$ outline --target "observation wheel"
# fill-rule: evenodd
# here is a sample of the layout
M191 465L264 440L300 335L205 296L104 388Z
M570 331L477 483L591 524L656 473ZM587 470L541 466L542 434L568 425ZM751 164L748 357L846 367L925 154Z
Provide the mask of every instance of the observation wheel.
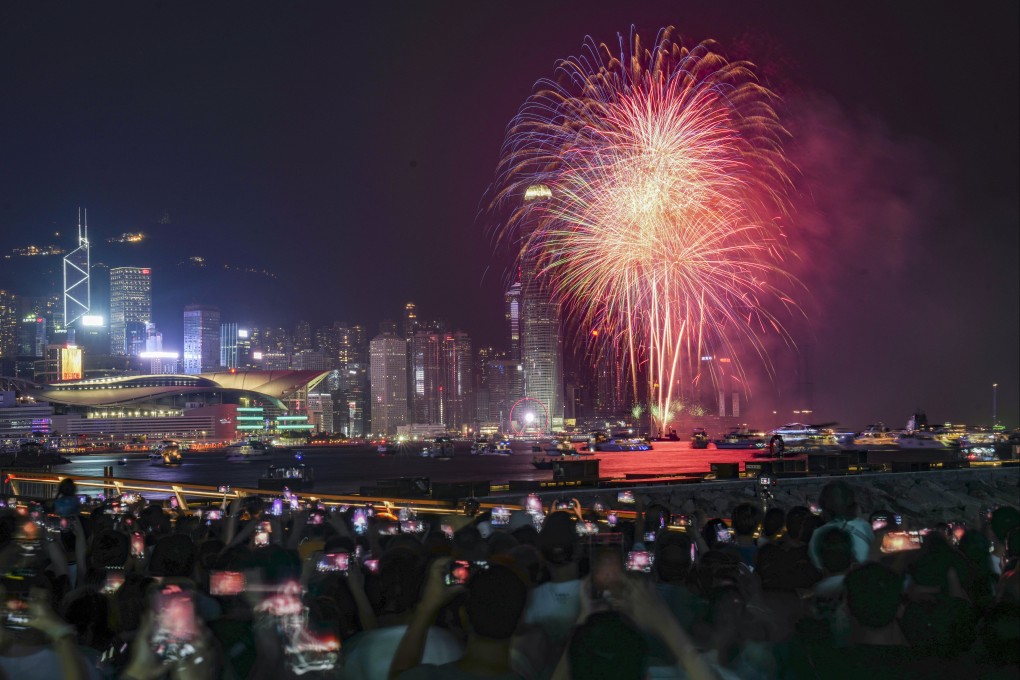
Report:
M550 431L550 421L548 407L540 400L530 397L524 397L515 402L510 410L509 423L512 433L517 436L532 434L544 434Z

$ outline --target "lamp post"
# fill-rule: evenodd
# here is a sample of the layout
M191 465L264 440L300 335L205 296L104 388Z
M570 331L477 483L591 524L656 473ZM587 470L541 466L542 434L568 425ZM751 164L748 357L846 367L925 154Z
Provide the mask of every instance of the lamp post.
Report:
M992 429L994 430L997 420L997 390L998 384L994 383L992 386Z

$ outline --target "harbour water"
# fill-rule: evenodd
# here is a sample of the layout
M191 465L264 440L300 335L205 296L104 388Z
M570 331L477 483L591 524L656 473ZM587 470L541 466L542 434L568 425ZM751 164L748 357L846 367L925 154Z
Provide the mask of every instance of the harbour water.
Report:
M68 457L73 461L58 468L59 472L77 475L102 476L104 467L113 466L113 475L118 478L155 480L197 484L254 487L269 465L287 465L300 462L313 467L316 481L315 491L321 493L350 493L383 479L402 477L428 477L432 482L487 481L496 484L516 480L550 480L552 471L535 469L532 464L531 444L515 443L513 454L508 456L472 456L467 442L458 442L452 459L419 457L417 447L393 455L380 455L374 447L307 447L288 452L279 452L244 463L229 463L222 452L185 452L183 465L171 467L153 464L144 453L108 454ZM594 455L600 460L600 477L622 477L628 474L668 476L688 473L707 472L712 462L737 462L741 465L752 458L751 450L693 450L688 442L658 442L650 452L601 452ZM294 454L301 451L302 458L299 462ZM116 464L123 459L128 461L123 465Z

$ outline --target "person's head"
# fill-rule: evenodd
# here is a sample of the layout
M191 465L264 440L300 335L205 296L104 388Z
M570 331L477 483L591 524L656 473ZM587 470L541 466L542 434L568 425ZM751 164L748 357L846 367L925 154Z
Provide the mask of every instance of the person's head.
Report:
M990 524L992 532L996 540L1001 543L1013 528L1020 526L1020 512L1017 508L1009 506L1002 506L993 511Z
M1002 569L1003 573L1010 571L1016 568L1020 559L1020 527L1013 527L1005 537L1005 551L1002 557Z
M130 540L125 534L108 528L96 535L92 541L89 561L92 569L102 569L112 567L123 567L129 558L130 552Z
M77 493L76 485L73 479L69 478L64 478L59 483L57 487L57 496L75 496Z
M486 638L500 640L509 639L514 633L527 603L528 587L521 577L510 568L501 564L492 564L489 569L480 571L471 578L467 586L468 592L465 607L470 631L476 635Z
M732 524L734 531L737 536L751 536L758 528L761 516L760 510L755 506L748 503L741 503L734 508L732 515Z
M404 545L388 549L381 555L379 562L379 583L382 613L402 613L411 609L417 603L420 591L425 575L425 562L419 554Z
M486 560L488 556L488 546L483 538L480 530L475 525L467 525L454 533L452 554L457 558L478 561Z
M644 676L648 645L644 636L631 622L615 612L607 611L592 614L587 621L576 629L568 649L572 678L590 680L638 680Z
M655 545L654 568L660 582L671 583L681 582L686 579L692 566L691 553L692 540L687 534L670 531L660 533Z
M764 516L762 527L762 532L765 537L772 538L776 537L782 531L786 518L786 514L783 509L777 507L773 507L768 509Z
M894 622L901 601L903 582L902 576L883 565L870 562L848 573L844 582L847 606L850 613L863 627L875 629L882 628Z
M803 541L803 532L804 524L808 517L812 516L810 509L803 506L795 506L786 513L785 522L787 536L791 539L799 541Z
M725 546L728 542L729 534L729 529L726 524L722 519L714 518L707 521L702 529L702 536L710 550L715 550Z
M900 627L913 648L927 656L934 656L944 658L954 658L971 647L976 638L975 628L977 621L972 605L961 599L946 597L934 599L916 600L908 603L900 620Z
M849 533L836 527L823 529L815 544L815 548L819 562L827 574L840 574L846 572L854 562L853 540Z
M857 509L853 488L846 482L841 480L834 480L824 486L819 497L819 504L827 520L838 519L850 520L856 517Z
M810 513L802 522L800 534L800 540L805 543L810 543L812 537L815 532L825 524L823 520L820 516Z
M1000 602L994 606L981 623L979 632L988 660L996 666L1015 666L1020 665L1020 604L1013 602Z
M491 556L509 553L512 549L518 545L518 541L509 533L504 531L494 531L487 540L488 546L488 551Z
M542 559L538 550L532 545L522 543L516 546L510 551L509 556L513 561L517 569L527 577L529 585L533 586L539 583L542 579Z
M194 543L190 537L180 534L174 534L162 538L156 542L148 566L148 570L151 575L166 577L191 578L197 557L197 553Z
M549 563L555 565L563 565L572 562L576 555L576 546L579 539L575 525L575 521L572 515L563 511L557 511L547 516L537 539L537 545L544 559Z

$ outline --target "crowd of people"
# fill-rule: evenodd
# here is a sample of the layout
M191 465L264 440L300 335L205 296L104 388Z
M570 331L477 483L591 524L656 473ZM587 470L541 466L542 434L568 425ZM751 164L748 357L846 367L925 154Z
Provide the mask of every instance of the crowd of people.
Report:
M233 678L455 679L810 678L1016 677L1020 669L1020 513L1015 506L993 508L957 523L924 528L881 508L863 516L850 485L838 479L825 485L815 507L763 508L757 503L741 503L725 518L673 515L662 506L584 507L562 498L547 507L531 496L521 509L496 508L445 516L387 507L305 505L286 492L280 498L229 498L199 509L178 507L174 498L152 503L130 494L104 499L81 497L66 479L55 499L40 503L5 502L0 514L3 620L0 630L0 678L120 678L129 680Z

